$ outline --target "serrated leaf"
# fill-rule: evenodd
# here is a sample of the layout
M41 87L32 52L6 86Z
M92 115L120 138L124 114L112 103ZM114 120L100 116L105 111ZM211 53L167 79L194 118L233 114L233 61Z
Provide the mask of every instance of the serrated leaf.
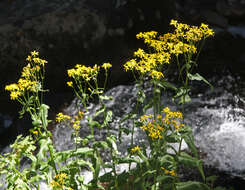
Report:
M189 73L188 72L187 77L191 80L193 80L202 81L207 84L211 87L212 90L213 88L213 86L203 77L198 73L197 73L193 75Z

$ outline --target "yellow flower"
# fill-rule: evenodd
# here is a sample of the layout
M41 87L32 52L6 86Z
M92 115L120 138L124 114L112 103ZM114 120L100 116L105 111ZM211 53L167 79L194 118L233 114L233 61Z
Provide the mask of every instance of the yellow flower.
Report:
M62 190L65 186L66 182L66 180L68 177L66 173L59 173L61 174L57 174L54 179L54 181L53 179L50 183L50 186L53 188L62 188Z
M168 175L168 174L172 176L176 176L176 174L174 170L168 170L163 167L160 168L164 171L164 173Z
M161 111L165 113L171 112L170 111L169 107L166 107Z
M177 26L178 21L177 23L177 21L172 19L170 22L170 25Z
M19 89L18 85L14 83L14 84L7 85L5 86L5 90L10 91L18 91Z
M77 119L74 121L75 120L71 120L71 123L73 123L72 128L75 130L79 130L81 126L80 125L80 121L78 120L79 118L78 117L74 119Z
M40 65L44 66L47 62L48 63L46 60L40 59L39 60Z
M133 154L140 151L140 147L138 145L136 146L135 147L131 149L131 153Z
M12 91L10 94L10 99L13 100L17 99L21 94L19 91Z
M73 83L72 81L68 81L67 84L68 86L72 87Z
M59 123L64 120L69 120L72 118L68 115L64 115L63 113L58 113L56 117L56 121Z
M131 71L135 68L136 64L137 64L135 59L131 59L131 60L126 62L124 65L125 72L126 71L131 70Z
M153 70L150 74L150 75L152 78L153 79L157 79L158 80L164 77L163 73L161 72L159 72L155 70Z
M78 118L81 119L84 117L84 112L79 111L78 114Z
M134 56L141 58L144 58L145 57L145 53L143 49L139 48L135 53L134 51Z
M34 50L34 51L31 52L31 55L34 56L34 57L39 55L39 52L38 52Z
M30 62L31 62L32 58L29 54L28 57L25 59Z
M36 135L38 134L38 130L37 132L36 130L32 132L35 136Z
M101 66L106 70L107 70L113 66L109 63L105 63Z

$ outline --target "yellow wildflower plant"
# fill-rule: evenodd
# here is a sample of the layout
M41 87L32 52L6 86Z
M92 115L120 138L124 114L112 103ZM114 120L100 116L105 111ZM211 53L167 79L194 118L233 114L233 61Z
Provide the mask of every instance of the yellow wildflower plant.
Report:
M17 99L17 100L23 104L26 104L24 103L26 100L28 96L29 98L31 94L28 94L31 92L35 94L35 96L38 96L37 92L42 92L44 91L40 88L43 86L42 84L44 77L44 66L47 61L39 58L38 56L40 52L34 51L30 53L26 59L29 63L22 69L21 76L18 81L19 82L11 84L5 86L5 90L10 91L10 98L13 100Z

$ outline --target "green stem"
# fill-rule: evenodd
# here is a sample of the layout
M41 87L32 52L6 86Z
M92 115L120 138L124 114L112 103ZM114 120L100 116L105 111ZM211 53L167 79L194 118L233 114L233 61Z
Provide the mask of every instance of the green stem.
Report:
M54 159L53 153L50 147L50 145L48 145L49 152L50 154L52 164L53 162L53 167L57 176L58 173Z

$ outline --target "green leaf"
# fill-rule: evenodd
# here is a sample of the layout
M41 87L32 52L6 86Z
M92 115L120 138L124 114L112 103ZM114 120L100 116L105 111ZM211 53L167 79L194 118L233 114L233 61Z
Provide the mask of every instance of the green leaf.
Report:
M214 184L214 183L218 178L218 176L214 175L208 177L207 176L206 181L212 183L210 184Z
M218 186L219 187L216 187L212 190L228 190L226 188ZM234 188L230 189L232 190Z
M160 165L166 168L170 168L174 166L175 161L173 156L167 154L159 158Z
M181 182L174 184L176 185L176 189L179 190L210 190L210 189L206 184L194 181L189 181L185 182Z
M197 159L198 158L193 157L190 155L184 152L181 152L179 157L178 158L180 163L181 163L188 167L197 167L202 177L203 181L205 181L205 176L202 165L202 161Z
M110 147L113 151L114 154L118 154L118 152L116 143L116 139L112 134L111 136L106 138L106 140Z
M161 80L157 80L156 82L155 80L156 85L160 87L161 88L165 89L166 88L171 89L177 91L177 89L174 85L169 82L163 80L159 81Z
M101 125L101 129L102 128L108 125L110 121L111 122L112 122L112 118L113 112L111 111L107 111L106 114L103 124Z
M101 164L100 160L96 152L94 152L93 156L91 160L92 160L94 170L93 173L93 181L96 181L97 182L100 170Z
M143 104L146 97L146 96L143 90L141 89L139 89L137 93L137 101L141 103L142 104Z
M188 147L191 151L193 155L194 154L195 157L198 158L198 152L194 143L194 138L192 134L192 131L188 131L187 133L183 134L182 135L183 138L188 146Z
M39 127L42 123L41 119L36 115L31 115L32 121L32 125L35 127Z
M88 117L88 125L91 127L97 126L95 127L101 128L101 124L97 121L93 120L92 117Z
M137 114L136 114L132 112L129 113L124 115L122 119L120 120L120 124L121 123L127 120L132 119L137 117Z
M118 164L125 163L133 163L133 162L141 164L140 163L142 162L136 157L119 157L118 160Z
M105 112L106 108L104 104L98 109L100 110L97 110L94 116L95 117L96 117Z
M100 95L100 98L103 100L113 100L113 97L111 96L104 96Z
M206 181L206 180L203 168L203 164L202 160L199 160L197 164L198 169L201 175L204 182Z
M189 70L191 68L191 64L187 63L183 65L180 70L180 72L181 74L186 67L186 70Z
M93 143L93 148L101 148L105 149L109 147L107 143L108 142L102 141L97 141Z
M42 121L43 126L46 128L48 124L48 119L47 121L48 116L48 112L49 106L44 104L42 104L39 108L39 117Z
M145 104L143 108L143 112L147 112L145 111L147 110L152 107L153 107L154 103L154 102L153 98L149 100L148 103Z
M171 99L174 101L176 100L174 99L179 99L179 103L178 101L179 104L183 104L191 101L191 99L189 95L188 96L188 92L191 90L188 88L187 88L182 87L178 89L176 95Z
M169 175L164 175L162 176L158 176L156 180L159 182L166 184L168 184L172 183L172 182L174 179L175 178Z
M180 142L179 136L173 133L171 133L171 134L166 136L166 138L165 138L168 143L175 143Z
M49 151L49 147L48 147L51 143L52 145L52 143L50 138L43 138L45 139L41 139L39 142L40 149L37 155L37 157L39 160L46 159L47 157L46 152Z
M212 90L213 88L213 86L203 77L198 73L197 73L193 75L189 73L188 72L187 77L191 80L193 80L202 81L207 84L211 87Z
M182 96L181 96L179 101L178 104L184 104L192 101L191 100L191 99L189 95L187 94Z

